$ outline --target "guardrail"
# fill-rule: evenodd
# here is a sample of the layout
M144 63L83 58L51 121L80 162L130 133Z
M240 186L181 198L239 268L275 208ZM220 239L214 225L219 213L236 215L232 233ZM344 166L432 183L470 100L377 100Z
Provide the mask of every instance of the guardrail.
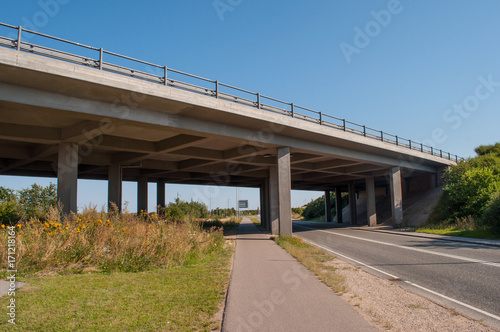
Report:
M331 128L373 139L389 144L409 149L434 156L457 161L465 159L456 155L404 138L339 118L320 112L257 93L198 76L133 58L112 52L59 38L38 32L25 29L0 22L0 26L16 30L17 38L11 38L0 36L0 46L16 49L18 51L28 52L98 69L180 89L221 99L267 111L276 113L325 126ZM66 52L24 41L22 33L41 37L49 40L63 43L81 48L87 51L96 52L96 58ZM160 75L130 68L114 63L104 61L105 57L116 58L122 61L128 61L148 67L154 71L161 72ZM181 76L184 80L172 79L170 75ZM190 83L183 80L197 81L197 83Z

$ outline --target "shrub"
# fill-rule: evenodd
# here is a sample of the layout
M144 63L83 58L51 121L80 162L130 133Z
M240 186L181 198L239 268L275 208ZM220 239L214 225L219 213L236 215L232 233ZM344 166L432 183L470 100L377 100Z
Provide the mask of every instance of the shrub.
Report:
M21 217L20 212L20 208L18 200L13 190L4 187L0 187L0 224L13 224L17 222Z
M481 220L482 224L487 227L491 227L494 233L500 234L500 192L496 192L493 196L484 210Z
M467 163L462 163L445 173L444 178L446 185L444 191L444 202L447 206L444 207L447 211L452 219L461 218L468 216L476 217L481 216L484 209L492 194L500 189L500 176L495 174L490 168L473 168Z

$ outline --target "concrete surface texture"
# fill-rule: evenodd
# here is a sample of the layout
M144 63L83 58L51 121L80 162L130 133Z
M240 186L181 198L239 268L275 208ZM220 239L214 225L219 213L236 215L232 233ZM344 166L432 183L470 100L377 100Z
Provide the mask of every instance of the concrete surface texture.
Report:
M238 230L233 267L224 317L222 331L242 331L246 332L257 331L378 331L375 327L368 324L355 309L345 302L300 263L261 232L252 224L248 218L244 219Z

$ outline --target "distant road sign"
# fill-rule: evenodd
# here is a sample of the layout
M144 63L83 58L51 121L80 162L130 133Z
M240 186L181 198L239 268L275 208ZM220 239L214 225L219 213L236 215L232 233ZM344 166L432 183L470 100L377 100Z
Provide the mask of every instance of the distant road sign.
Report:
M239 200L238 203L238 207L239 209L248 208L248 200Z

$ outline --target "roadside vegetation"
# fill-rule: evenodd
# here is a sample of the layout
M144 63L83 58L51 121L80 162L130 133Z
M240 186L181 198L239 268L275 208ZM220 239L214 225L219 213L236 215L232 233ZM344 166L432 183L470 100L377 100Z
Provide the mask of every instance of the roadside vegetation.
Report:
M500 238L500 142L493 145L480 146L475 149L477 156L449 168L445 173L443 177L445 184L443 195L431 214L426 224L416 231L421 232L435 233L449 235L488 238Z
M336 272L336 268L331 265L326 264L334 259L334 257L317 248L310 245L302 241L302 239L297 237L290 237L280 236L274 238L274 241L283 248L290 254L298 260L307 268L317 275L320 279L337 293L341 294L346 291L345 278Z
M302 213L301 213L304 219L310 221L325 222L325 198L323 194L321 196L314 200L308 203ZM330 201L332 202L331 215L334 216L336 215L336 210L334 202L335 202L335 195L332 191L330 194ZM346 207L348 204L348 195L344 193L342 196L342 208Z
M167 330L207 330L219 327L213 318L222 303L229 280L230 264L233 246L226 242L223 231L239 225L239 220L234 217L210 219L205 204L177 200L158 213L122 213L115 207L107 211L99 211L94 207L87 207L80 213L61 216L55 200L56 186L41 187L35 186L17 193L0 187L0 217L2 221L0 236L1 277L7 277L7 226L14 225L16 232L16 264L18 281L28 282L28 286L15 294L20 304L16 327L24 331L36 331L59 330L63 331L142 330L146 331ZM10 331L12 326L4 320L0 324L0 330ZM1 297L0 305L7 305L9 297Z

